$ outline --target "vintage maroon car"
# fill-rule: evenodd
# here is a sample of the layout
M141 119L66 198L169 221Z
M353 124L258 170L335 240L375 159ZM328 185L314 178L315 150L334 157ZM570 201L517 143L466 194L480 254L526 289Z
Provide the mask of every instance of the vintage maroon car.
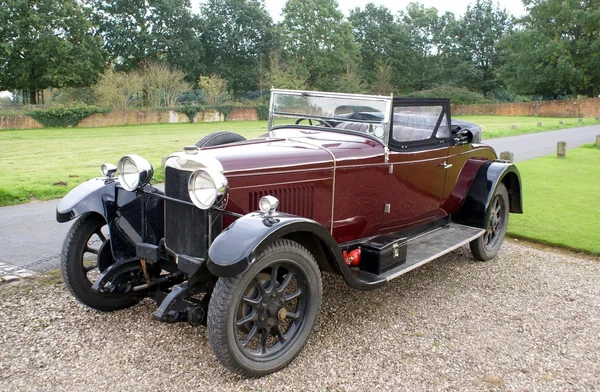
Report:
M109 164L102 165L103 177L88 181L73 190L57 206L57 220L63 222L77 218L65 241L62 257L62 276L73 295L86 306L106 311L124 308L147 296L160 305L154 315L160 321L208 325L208 338L219 361L230 370L248 376L260 376L280 369L292 361L304 346L318 316L322 293L321 272L337 273L352 288L370 291L405 273L468 243L476 260L493 259L503 242L510 212L522 213L521 184L516 166L498 159L491 147L480 144L480 130L476 125L451 120L448 99L404 99L389 97L300 91L272 90L268 133L251 141L231 132L218 132L166 158L164 192L150 185L154 170L148 161L136 155L123 156L117 167Z

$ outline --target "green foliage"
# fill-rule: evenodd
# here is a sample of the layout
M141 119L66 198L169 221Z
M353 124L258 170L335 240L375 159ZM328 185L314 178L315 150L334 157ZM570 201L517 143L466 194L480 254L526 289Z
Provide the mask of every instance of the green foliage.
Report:
M225 121L227 120L229 115L235 106L236 105L226 104L223 104L216 106L216 108L223 116Z
M168 65L164 63L152 62L145 62L137 72L143 85L144 106L152 108L173 108L176 104L178 99L183 93L191 88L191 85L185 81L185 74L178 70L170 69Z
M354 62L359 62L359 46L353 41L352 26L345 19L335 0L288 0L285 4L283 11L283 20L280 25L282 37L281 42L285 54L290 61L295 61L301 66L308 71L307 84L312 88L324 90L330 89L331 76L343 74L346 70L344 60L350 58Z
M67 107L63 106L55 106L45 109L35 109L30 111L28 115L40 123L45 127L56 128L65 127L69 126L74 127L81 121L92 114L99 113L105 113L109 110L93 106L88 106L82 105L80 106Z
M117 71L132 71L137 69L147 61L167 62L170 67L185 70L187 82L194 82L203 69L203 50L199 35L199 25L197 17L193 15L189 0L149 0L145 1L115 0L110 1L100 0L87 0L94 12L93 19L98 28L100 34L105 37L105 45Z
M193 122L194 118L199 112L203 112L205 109L205 107L201 105L197 105L187 104L189 105L184 105L177 108L176 111L185 114L188 118L190 122Z
M509 87L521 94L537 95L552 98L582 94L592 97L600 92L600 30L600 9L596 1L582 2L571 0L550 0L546 1L527 1L526 5L529 12L521 21L521 28L499 43L504 64L499 74Z
M68 106L81 105L92 105L97 102L97 98L95 94L93 89L89 87L72 87L70 88L63 88L58 90L55 94L52 99L52 104L59 104Z
M209 0L200 4L200 17L202 28L202 41L206 55L205 62L208 73L218 74L228 82L229 88L237 99L238 92L257 89L257 83L262 76L263 60L271 50L275 40L273 21L261 0Z
M297 61L291 60L288 62L281 62L281 52L273 52L270 56L270 68L266 76L266 81L269 86L281 89L293 89L304 90L308 89L307 81L309 77L308 70Z
M103 41L101 36L96 34L92 25L89 21L90 11L77 0L40 0L35 2L24 0L8 0L2 2L0 17L0 90L25 89L30 91L30 104L37 104L37 92L50 87L75 87L88 86L95 82L106 63L106 53L102 47Z
M411 97L430 97L449 98L452 104L462 105L471 104L493 103L487 100L482 94L470 91L466 89L452 86L441 86L426 90L418 91L408 94Z
M268 120L269 116L269 106L267 105L262 105L262 104L256 106L256 109L259 120L263 121Z
M229 94L227 88L227 80L214 74L209 75L211 76L200 76L198 82L198 86L204 95L204 101L207 106L216 107L223 104L229 100Z
M139 73L135 72L118 72L110 68L100 77L98 82L94 87L94 91L97 97L100 105L116 110L124 111L133 106L141 93L144 83Z

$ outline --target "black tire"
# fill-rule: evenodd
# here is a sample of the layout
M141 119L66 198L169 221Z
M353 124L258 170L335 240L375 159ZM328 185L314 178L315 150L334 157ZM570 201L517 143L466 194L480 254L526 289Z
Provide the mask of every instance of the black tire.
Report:
M126 297L121 298L107 297L92 291L92 285L102 270L114 262L109 241L103 229L107 224L102 216L94 213L86 213L78 218L71 227L64 242L61 257L61 272L65 283L70 292L78 301L87 306L102 311L113 311L123 309L133 305L138 301L134 298Z
M248 270L233 278L219 278L210 301L208 315L208 338L216 357L229 370L247 377L259 377L279 370L288 365L299 353L306 343L316 321L321 306L322 284L320 271L317 263L309 251L297 243L289 240L278 240L261 253L256 262L252 264Z
M493 258L497 255L504 240L508 224L509 216L509 196L505 185L501 183L498 187L490 205L490 215L486 223L486 232L479 238L470 242L470 249L475 259L479 261L487 261Z
M196 146L200 148L207 147L215 146L232 143L238 142L247 140L244 137L236 133L231 132L227 131L220 131L208 135L204 137L196 143Z

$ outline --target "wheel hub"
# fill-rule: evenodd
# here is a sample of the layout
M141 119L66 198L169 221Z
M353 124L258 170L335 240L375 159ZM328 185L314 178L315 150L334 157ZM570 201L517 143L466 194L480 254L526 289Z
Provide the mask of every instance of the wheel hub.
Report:
M282 295L274 292L272 293L266 293L260 301L256 309L258 316L257 324L261 327L265 328L277 326L280 320L283 321L287 315L287 311L285 308L285 301Z

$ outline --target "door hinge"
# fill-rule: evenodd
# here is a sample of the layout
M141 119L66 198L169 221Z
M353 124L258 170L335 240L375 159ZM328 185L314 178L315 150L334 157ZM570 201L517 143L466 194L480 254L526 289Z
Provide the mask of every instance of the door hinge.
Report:
M388 172L389 174L393 174L393 168L394 168L393 164L390 164L389 167Z
M391 205L389 204L385 204L384 209L384 213L390 213L391 211Z

